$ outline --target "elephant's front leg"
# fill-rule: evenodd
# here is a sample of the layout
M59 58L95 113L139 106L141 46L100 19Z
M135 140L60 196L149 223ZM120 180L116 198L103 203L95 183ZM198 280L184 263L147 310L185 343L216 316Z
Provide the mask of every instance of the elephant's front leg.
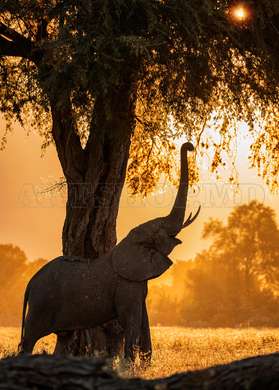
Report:
M124 346L124 358L134 362L139 351L140 347L140 338L142 327L142 313L144 298L143 293L142 282L135 282L123 281L117 293L116 300L116 304L118 319L120 323L124 330L125 343Z
M128 318L126 319L125 336L125 340L124 353L125 359L131 360L133 363L136 359L136 357L139 352L140 348L140 344L141 326L142 319L141 306L136 308L132 308L134 309L128 314Z
M148 367L151 363L152 353L152 346L150 330L149 321L146 305L146 302L143 303L142 314L142 324L140 340L140 359L142 367L144 368Z

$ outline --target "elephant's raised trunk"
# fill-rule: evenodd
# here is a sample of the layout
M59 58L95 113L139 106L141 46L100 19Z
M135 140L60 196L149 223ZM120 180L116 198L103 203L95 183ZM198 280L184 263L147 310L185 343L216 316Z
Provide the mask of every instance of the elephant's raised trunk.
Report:
M165 219L166 225L165 227L169 235L174 236L179 233L183 226L187 199L189 180L188 166L187 153L189 151L193 151L194 149L193 145L189 142L182 144L180 156L181 160L180 165L180 180L178 190L174 204L170 213Z

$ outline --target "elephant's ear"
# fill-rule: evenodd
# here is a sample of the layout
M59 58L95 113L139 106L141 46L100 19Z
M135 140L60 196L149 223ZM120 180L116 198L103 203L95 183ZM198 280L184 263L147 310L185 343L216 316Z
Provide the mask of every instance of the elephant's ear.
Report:
M154 249L145 247L134 243L132 244L124 239L112 250L112 264L114 269L117 274L126 279L132 281L142 281L152 279L158 277L172 265L172 261L158 252Z

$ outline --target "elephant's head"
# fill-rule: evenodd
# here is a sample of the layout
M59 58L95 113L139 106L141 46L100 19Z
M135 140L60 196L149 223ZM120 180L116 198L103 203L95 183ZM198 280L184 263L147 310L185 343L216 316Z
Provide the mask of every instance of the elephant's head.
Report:
M124 278L133 281L142 281L154 278L159 276L171 266L172 262L168 256L177 244L182 243L176 236L183 228L191 224L199 214L200 207L193 218L191 213L186 221L184 221L188 189L188 169L187 152L195 150L190 142L183 144L181 148L181 167L179 187L175 201L171 211L167 216L155 219L142 224L131 230L127 237L120 242L112 251L112 261L115 271Z

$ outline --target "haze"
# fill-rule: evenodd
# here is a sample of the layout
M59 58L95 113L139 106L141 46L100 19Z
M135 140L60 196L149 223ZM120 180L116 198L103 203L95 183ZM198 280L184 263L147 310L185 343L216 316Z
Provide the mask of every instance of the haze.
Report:
M65 192L45 193L43 191L63 175L61 170L54 146L50 146L41 158L41 138L36 134L31 132L29 136L20 126L15 126L13 133L8 136L8 143L6 149L0 152L0 181L1 185L0 202L0 243L10 243L20 246L25 252L30 260L41 258L51 259L61 254L61 235L65 213ZM184 243L172 252L172 259L190 259L208 244L200 238L203 225L210 217L225 219L234 206L253 199L258 199L276 210L278 222L279 200L279 195L272 195L254 169L248 169L248 161L247 157L249 145L244 138L239 146L238 161L240 189L239 193L235 195L228 185L221 182L216 183L205 171L203 179L195 194L191 191L187 213L197 210L198 204L202 204L202 211L197 221L180 235ZM126 186L122 195L118 220L118 239L122 238L135 226L149 219L164 215L169 211L176 189L170 186L165 193L154 193L145 199L129 196ZM4 125L2 121L0 135L4 134Z

